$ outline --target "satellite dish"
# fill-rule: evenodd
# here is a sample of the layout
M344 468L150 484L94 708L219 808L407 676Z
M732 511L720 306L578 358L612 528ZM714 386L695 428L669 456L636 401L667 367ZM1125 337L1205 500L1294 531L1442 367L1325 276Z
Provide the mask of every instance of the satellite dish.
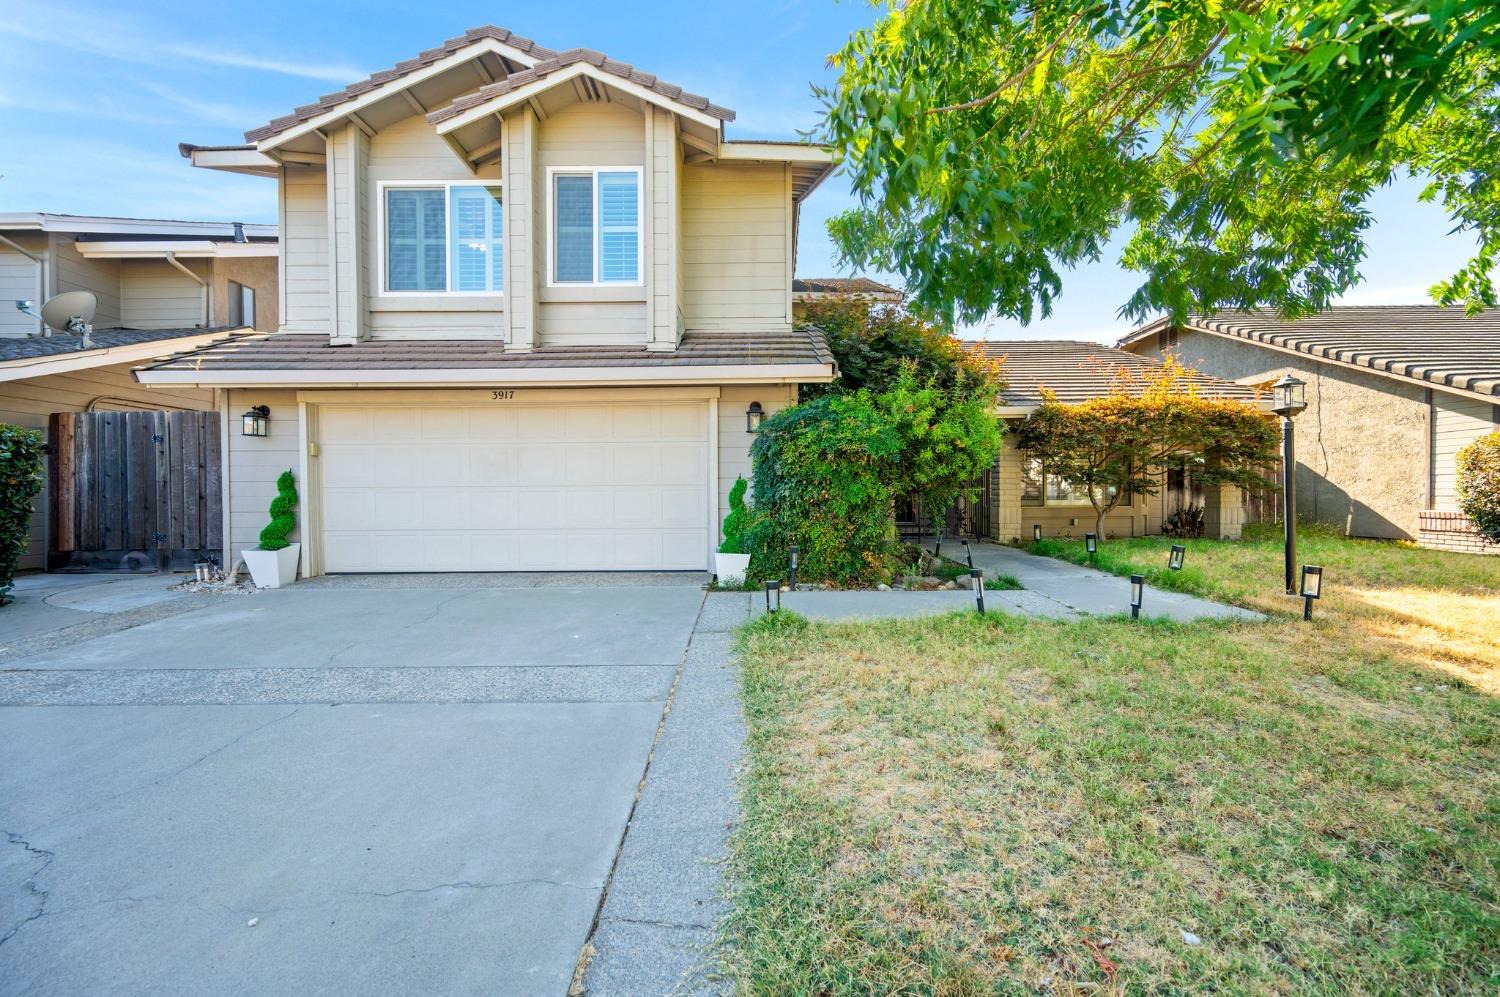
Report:
M97 310L97 297L89 291L69 291L55 296L44 304L41 311L41 318L47 326L58 331L79 333L86 336Z

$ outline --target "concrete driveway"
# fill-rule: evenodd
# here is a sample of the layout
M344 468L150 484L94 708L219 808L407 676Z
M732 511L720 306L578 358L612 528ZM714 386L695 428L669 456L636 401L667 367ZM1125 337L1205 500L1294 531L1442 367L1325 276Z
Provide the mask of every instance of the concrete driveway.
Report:
M46 648L0 665L0 870L0 993L565 993L596 916L669 695L704 600L696 580L606 578L597 587L531 588L523 578L341 579L244 596L206 597L206 604L73 642L60 630Z

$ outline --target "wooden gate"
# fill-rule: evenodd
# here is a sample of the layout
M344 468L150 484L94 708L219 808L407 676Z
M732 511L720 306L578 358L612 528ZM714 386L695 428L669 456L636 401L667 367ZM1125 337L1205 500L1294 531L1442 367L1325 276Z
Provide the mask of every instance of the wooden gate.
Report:
M48 566L116 570L149 570L168 565L181 569L210 554L217 560L223 552L220 415L216 412L132 412L56 413L49 419L51 520Z

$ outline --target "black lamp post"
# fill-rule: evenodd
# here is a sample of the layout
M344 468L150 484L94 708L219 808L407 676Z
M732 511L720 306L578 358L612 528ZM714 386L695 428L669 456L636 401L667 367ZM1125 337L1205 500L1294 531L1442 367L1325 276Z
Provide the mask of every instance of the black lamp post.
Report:
M765 585L766 611L768 614L778 612L781 606L780 589L780 580L766 580ZM774 606L772 597L773 591L775 595Z
M976 597L977 611L979 615L984 615L986 611L984 597L984 572L980 569L972 569L970 573L972 586Z
M1169 570L1180 571L1184 567L1185 553L1186 549L1184 545L1172 545L1170 549L1169 558Z
M799 547L795 544L791 544L789 550L789 586L792 591L795 591L797 586L797 575L799 563Z
M1091 563L1095 560L1098 547L1098 537L1096 533L1092 532L1086 532L1085 537L1085 547Z
M757 401L752 401L746 411L746 417L747 433L755 433L759 431L764 418L764 410L761 404Z
M1304 621L1310 621L1312 617L1312 605L1314 600L1320 598L1322 571L1321 566L1303 565L1301 579L1301 593L1304 603Z
M258 405L252 407L242 415L242 435L252 437L266 437L268 433L268 423L270 412L268 406Z
M1131 615L1133 619L1138 619L1143 602L1144 578L1141 574L1130 575L1130 597Z
M1273 402L1272 411L1282 418L1282 435L1284 548L1284 579L1286 594L1296 595L1294 571L1296 557L1295 492L1295 454L1293 418L1306 409L1305 383L1289 373L1273 385Z

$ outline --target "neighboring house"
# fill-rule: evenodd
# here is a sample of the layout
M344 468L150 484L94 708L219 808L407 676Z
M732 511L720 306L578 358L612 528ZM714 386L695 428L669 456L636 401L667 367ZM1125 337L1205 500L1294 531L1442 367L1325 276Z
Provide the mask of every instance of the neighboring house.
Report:
M834 298L850 297L874 303L899 304L904 301L904 293L898 289L865 277L845 278L798 278L793 281L793 317L797 320L804 318L807 303Z
M276 328L278 298L276 225L82 216L27 212L4 212L0 214L0 338L46 334L39 320L15 309L15 300L31 300L38 306L62 291L91 291L99 298L94 327L137 329L216 327Z
M69 412L214 409L213 390L188 386L156 388L138 383L132 376L134 366L224 338L213 326L246 326L274 315L277 300L275 227L213 222L187 222L15 212L0 214L0 421L45 430L51 414ZM77 336L44 329L38 319L16 309L16 301L30 300L36 310L58 292L90 291L99 299L90 349ZM33 543L20 564L24 568L44 567L50 494L38 498L32 524Z
M1002 372L1007 383L997 414L1009 424L1022 420L1044 402L1044 388L1064 403L1078 403L1107 395L1116 385L1130 384L1127 374L1138 382L1161 367L1159 361L1089 342L1045 341L983 341L964 344L978 349L988 358L1004 361ZM1006 434L1001 454L987 479L975 511L968 514L968 531L1002 542L1030 538L1039 524L1044 536L1080 536L1093 529L1095 516L1086 491L1048 472L1042 461L1016 450L1013 434ZM1193 482L1188 461L1167 473L1156 495L1138 495L1106 514L1105 533L1118 537L1158 534L1173 511L1193 506L1203 507L1205 536L1236 539L1246 519L1242 491L1234 486L1207 488ZM1267 406L1255 389L1197 372L1190 375L1202 397L1239 399Z
M222 388L222 412L231 419L257 405L269 408L268 436L230 435L224 471L227 555L256 543L278 472L293 468L300 482L299 535L304 575L341 572L706 569L736 475L748 474L753 421L795 401L798 383L833 380L836 368L819 333L792 329L792 280L800 205L833 168L830 152L810 145L726 140L731 112L648 73L587 50L553 51L503 29L484 26L248 132L245 147L183 147L195 165L276 177L282 222L282 299L277 333L198 350L137 372L143 384Z
M1478 551L1483 545L1457 507L1455 455L1463 446L1500 426L1500 313L1490 311L1470 319L1460 311L1428 306L1355 307L1351 305L1291 323L1263 313L1217 313L1174 324L1162 319L1137 329L1119 343L1123 349L1143 355L1177 354L1185 365L1243 384L1265 385L1290 372L1307 382L1308 409L1296 418L1298 515L1335 525L1351 536L1420 540L1424 545Z

